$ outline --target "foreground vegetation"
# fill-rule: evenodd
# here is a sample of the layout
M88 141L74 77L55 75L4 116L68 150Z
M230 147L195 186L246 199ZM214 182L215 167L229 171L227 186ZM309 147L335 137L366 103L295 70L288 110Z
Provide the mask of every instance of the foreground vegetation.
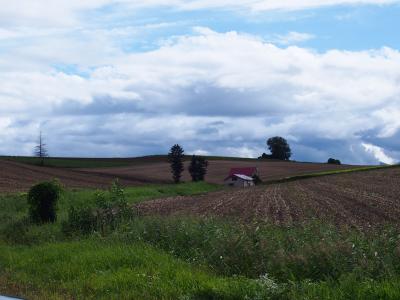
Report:
M279 226L261 223L241 224L225 220L176 217L140 217L131 209L123 209L122 203L130 204L152 198L206 192L218 188L204 183L130 188L124 191L117 187L106 192L87 190L68 191L63 193L59 205L57 223L45 225L34 225L27 217L28 207L25 194L4 195L0 199L0 293L24 296L30 299L98 298L145 299L400 299L400 231L389 224L385 227L368 229L362 231L345 227L339 228L322 221L292 226Z

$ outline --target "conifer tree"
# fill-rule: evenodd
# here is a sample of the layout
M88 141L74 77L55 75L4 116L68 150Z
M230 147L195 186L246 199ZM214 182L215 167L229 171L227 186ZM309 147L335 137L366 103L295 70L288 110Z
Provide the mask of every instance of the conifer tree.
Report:
M170 162L171 172L175 183L179 183L184 169L183 159L184 157L184 151L182 147L180 145L176 144L177 145L172 146L168 155L168 161Z
M198 181L203 181L207 172L208 162L202 157L193 155L191 161L190 165L188 169L193 181L195 182Z

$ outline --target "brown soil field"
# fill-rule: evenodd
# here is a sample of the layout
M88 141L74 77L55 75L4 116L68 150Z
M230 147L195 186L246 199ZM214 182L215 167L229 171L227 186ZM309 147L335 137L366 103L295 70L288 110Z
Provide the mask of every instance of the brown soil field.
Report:
M48 167L41 167L34 165L21 163L4 159L0 159L0 192L27 191L29 187L38 182L55 178L58 178L65 186L73 188L101 188L109 186L112 180L118 177L123 185L132 186L155 183L153 184L172 183L169 164L166 162L160 162L160 158L155 158L131 160L133 165L118 167L76 169L72 168ZM344 165L340 166L324 164L287 162L277 161L239 160L210 160L206 181L213 183L222 184L225 177L228 175L230 168L235 167L258 167L262 180L277 179L289 176L332 170L350 168L354 167ZM190 177L187 169L189 162L185 162L184 181L190 181Z
M224 180L228 175L231 168L238 167L257 167L262 180L268 180L279 179L291 176L326 171L354 168L354 166L346 165L333 165L313 163L286 162L280 161L275 161L245 160L241 161L237 160L210 160L206 180L207 182L219 184L223 184ZM114 177L139 180L144 182L163 183L171 183L170 165L166 162L149 162L144 164L137 164L130 166L110 168L99 168L79 169L90 174L106 174ZM190 162L186 161L182 181L190 181L190 175L187 170Z
M83 188L88 187L97 188L108 187L114 178L112 175L104 174L88 174L84 172L71 169L66 169L50 167L42 167L8 161L4 160L0 160L0 193L22 191L26 191L35 183L46 180L51 180L55 178L59 179L65 186L72 188ZM120 181L125 185L137 185L142 183L138 181L123 179Z
M140 214L145 215L153 214L168 215L179 214L205 216L215 216L241 220L246 222L259 221L283 225L296 224L316 219L329 220L334 224L364 228L388 222L392 224L400 225L400 168L388 169L328 176L244 189L233 188L205 195L189 197L179 197L155 200L139 204L137 208Z

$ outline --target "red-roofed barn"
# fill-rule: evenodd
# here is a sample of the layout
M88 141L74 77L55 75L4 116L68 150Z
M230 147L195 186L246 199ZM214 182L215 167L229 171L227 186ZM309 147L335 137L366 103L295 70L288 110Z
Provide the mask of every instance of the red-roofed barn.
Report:
M244 187L255 186L253 176L257 175L258 177L258 169L255 167L249 167L245 168L232 168L229 173L228 177L224 179L225 185L239 187Z

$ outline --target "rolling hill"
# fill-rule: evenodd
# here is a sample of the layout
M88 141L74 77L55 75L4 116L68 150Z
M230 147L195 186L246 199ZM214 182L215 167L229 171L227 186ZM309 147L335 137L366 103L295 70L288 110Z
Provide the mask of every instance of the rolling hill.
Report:
M148 184L172 183L168 161L165 156L148 156L135 158L96 159L80 158L47 158L45 167L37 166L37 158L11 157L4 157L0 159L0 192L26 191L31 185L39 181L57 178L67 187L80 188L86 187L91 188L104 188L113 180L118 177L125 186L132 186ZM245 159L220 157L208 157L209 165L206 181L211 183L222 184L231 167L258 167L262 180L273 180L291 176L336 170L353 169L355 166L343 165L339 166L335 165L312 163L288 162L268 160ZM187 157L185 164L185 170L183 176L183 181L189 181L190 177L187 168L189 162Z

